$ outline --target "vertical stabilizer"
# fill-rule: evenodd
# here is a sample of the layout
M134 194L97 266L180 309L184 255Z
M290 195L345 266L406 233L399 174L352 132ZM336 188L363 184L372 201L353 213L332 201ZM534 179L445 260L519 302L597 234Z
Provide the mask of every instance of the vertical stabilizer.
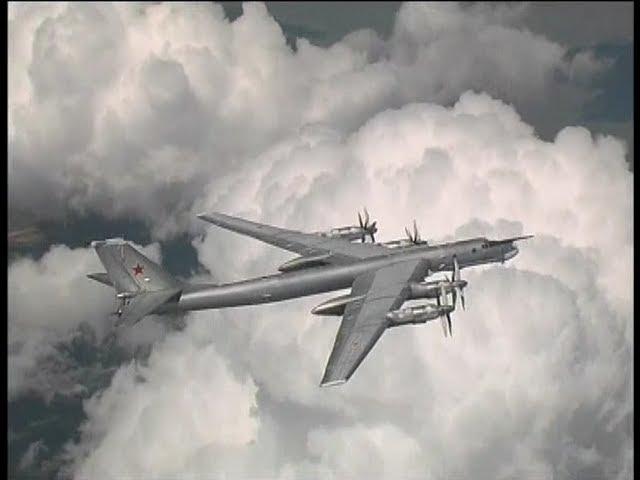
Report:
M92 244L107 272L87 275L92 279L104 284L113 286L116 290L116 298L120 301L116 313L119 318L119 322L130 326L138 322L145 316L161 309L166 303L178 301L183 287L182 283L173 277L157 264L139 252L123 239L111 239L102 241L94 241Z
M92 244L105 268L109 279L118 293L125 292L149 292L180 287L180 282L173 277L157 264L143 255L122 239L110 239L102 241L94 241Z

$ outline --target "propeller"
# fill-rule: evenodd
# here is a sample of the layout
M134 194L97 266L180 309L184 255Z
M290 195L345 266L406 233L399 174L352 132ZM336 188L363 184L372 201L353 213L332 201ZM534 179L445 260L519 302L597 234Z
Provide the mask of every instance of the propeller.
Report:
M359 225L363 232L361 238L362 243L366 242L365 241L365 235L368 233L370 236L372 242L375 243L375 239L374 235L377 231L377 220L369 224L370 216L365 206L364 209L364 221L359 211L358 214Z
M436 301L439 308L442 304L447 305L448 296L448 290L450 290L453 298L452 307L455 309L457 298L459 296L461 300L462 307L465 308L465 303L463 289L466 286L467 282L461 279L459 263L458 262L456 256L453 256L453 277L451 278L447 275L445 275L445 281L439 282L440 291L440 295L436 296ZM450 310L449 310L442 313L440 317L443 330L445 337L447 337L447 327L449 336L452 336L452 324Z
M407 227L405 227L405 232L409 240L414 244L418 244L422 243L420 237L419 232L417 226L416 220L414 218L413 225L413 235Z
M446 311L446 319L448 324L449 334L451 337L452 335L452 326L450 314L450 311ZM446 290L444 284L441 284L441 296L443 301L446 306L447 303L447 295Z
M457 296L458 296L456 288L452 288L451 291L451 292L453 299L453 303L452 301L454 308L455 308L457 304ZM445 275L445 279L448 284L452 284L452 279L450 279L448 275Z
M445 320L445 316L441 315L440 316L440 321L443 332L445 339L447 336L447 325ZM436 297L437 306L440 307L441 303L440 296Z
M442 329L443 327L444 336L447 337L447 325L448 329L449 336L452 336L452 325L450 313L450 310L446 310L444 314L440 316ZM447 294L444 283L440 283L440 296L436 297L438 307L440 307L442 304L447 305ZM444 322L446 317L446 323Z
M453 279L455 283L455 291L460 298L463 311L465 308L465 299L463 291L463 287L467 284L461 280L460 268L456 257L454 254L453 259L453 264L454 268L453 275ZM454 295L454 308L455 304L456 295Z

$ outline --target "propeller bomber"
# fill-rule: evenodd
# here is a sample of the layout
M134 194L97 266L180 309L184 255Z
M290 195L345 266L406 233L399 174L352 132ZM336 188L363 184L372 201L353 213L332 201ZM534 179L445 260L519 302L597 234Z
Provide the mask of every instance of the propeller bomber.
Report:
M270 303L350 288L350 293L325 301L312 310L313 314L343 316L328 360L321 386L344 384L353 374L388 327L428 322L439 318L445 336L453 334L451 316L459 297L463 310L465 306L464 290L468 283L461 278L460 269L490 263L502 263L516 256L518 252L515 242L529 238L524 236L491 241L481 237L433 245L421 240L415 220L412 231L405 229L407 239L375 244L376 222L371 222L366 208L363 215L358 214L358 225L333 229L328 232L306 233L254 222L220 213L208 213L197 216L203 220L228 230L248 236L300 255L280 267L277 274L225 284L195 284L175 278L122 239L113 239L91 242L107 272L88 274L91 279L114 288L118 302L116 328L131 326L150 314L181 314L188 311ZM450 271L454 275L438 280L426 280L433 273ZM403 307L404 303L416 299L435 300L435 302Z

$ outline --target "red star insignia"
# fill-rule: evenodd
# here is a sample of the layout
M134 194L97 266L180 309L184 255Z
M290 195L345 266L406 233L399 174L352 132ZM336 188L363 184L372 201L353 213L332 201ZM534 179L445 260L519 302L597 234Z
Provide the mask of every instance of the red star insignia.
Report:
M143 273L144 268L138 263L134 268L133 266L133 271L136 276Z

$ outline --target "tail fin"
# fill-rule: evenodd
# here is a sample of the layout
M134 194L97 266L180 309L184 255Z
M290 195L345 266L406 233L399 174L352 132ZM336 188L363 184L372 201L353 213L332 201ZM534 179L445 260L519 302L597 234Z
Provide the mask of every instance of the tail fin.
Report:
M134 324L166 303L179 299L183 286L181 282L173 277L157 264L143 255L122 239L110 239L102 241L95 241L91 243L108 273L89 274L88 277L101 283L113 286L117 292L116 296L120 302L118 309L115 313L120 317L120 322L129 325Z
M102 263L107 271L106 276L118 293L127 292L148 292L180 287L181 283L157 264L143 255L122 239L109 239L102 241L95 241L91 244L95 249ZM105 283L104 274L91 274L89 278Z

